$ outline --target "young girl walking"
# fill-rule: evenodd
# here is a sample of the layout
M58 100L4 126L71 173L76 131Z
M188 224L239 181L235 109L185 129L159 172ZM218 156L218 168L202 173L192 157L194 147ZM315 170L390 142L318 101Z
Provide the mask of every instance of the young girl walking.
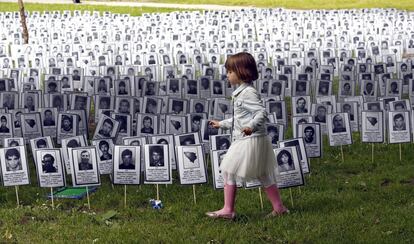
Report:
M236 215L235 213L234 206L237 188L236 181L246 181L257 179L260 181L268 197L272 204L273 210L268 216L278 216L288 212L288 210L283 204L276 183L274 172L276 165L276 161L271 142L266 133L266 129L265 125L267 118L267 114L256 89L252 86L252 82L258 78L258 73L256 63L252 55L246 52L242 52L231 56L226 61L225 66L227 73L227 77L232 86L238 86L232 94L234 109L234 113L233 118L220 121L213 120L209 121L210 125L216 128L232 129L232 143L221 163L221 168L224 178L224 207L217 211L211 212L207 212L206 215L212 218L234 219Z

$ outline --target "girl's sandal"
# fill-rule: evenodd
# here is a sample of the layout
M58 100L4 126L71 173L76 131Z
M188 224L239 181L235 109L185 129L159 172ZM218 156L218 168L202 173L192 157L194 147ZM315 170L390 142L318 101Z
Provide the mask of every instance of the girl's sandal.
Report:
M269 218L279 217L286 214L289 214L290 211L287 209L284 210L280 212L275 211L273 210L272 212L265 216L265 219L271 219Z
M234 220L236 216L236 213L234 212L227 214L223 214L215 212L207 212L206 215L211 218L216 219L221 218L223 219Z

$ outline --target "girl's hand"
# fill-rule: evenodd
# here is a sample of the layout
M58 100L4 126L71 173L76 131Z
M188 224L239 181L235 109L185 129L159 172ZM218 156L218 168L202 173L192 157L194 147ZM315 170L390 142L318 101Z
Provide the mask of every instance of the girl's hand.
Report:
M219 121L215 120L210 120L209 122L209 126L210 125L215 128L220 128Z
M246 136L248 136L252 134L253 130L251 128L247 127L246 127L242 129L242 133Z

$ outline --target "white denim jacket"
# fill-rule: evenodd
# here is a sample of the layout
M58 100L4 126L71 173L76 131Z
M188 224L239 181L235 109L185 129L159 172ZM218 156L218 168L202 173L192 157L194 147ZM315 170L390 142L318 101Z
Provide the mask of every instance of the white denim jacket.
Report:
M232 139L235 140L247 138L254 136L259 136L266 135L266 129L265 124L267 120L267 114L265 108L257 91L253 86L246 83L242 83L232 94L233 104L233 112L234 110L233 118L226 119L219 122L220 127L224 129L231 129L234 119L234 125L232 133ZM253 132L250 136L246 136L242 133L242 129L246 127L251 128Z

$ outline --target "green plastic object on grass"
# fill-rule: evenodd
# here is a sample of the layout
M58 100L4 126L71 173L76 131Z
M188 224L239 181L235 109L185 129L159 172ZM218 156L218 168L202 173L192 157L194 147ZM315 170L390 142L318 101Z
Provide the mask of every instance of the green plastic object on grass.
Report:
M86 191L86 187L62 187L64 188L60 188L53 192L53 197L56 198L78 199L81 199L87 195ZM89 193L90 194L96 191L98 187L88 187ZM51 196L52 195L48 194L48 198L51 198Z

